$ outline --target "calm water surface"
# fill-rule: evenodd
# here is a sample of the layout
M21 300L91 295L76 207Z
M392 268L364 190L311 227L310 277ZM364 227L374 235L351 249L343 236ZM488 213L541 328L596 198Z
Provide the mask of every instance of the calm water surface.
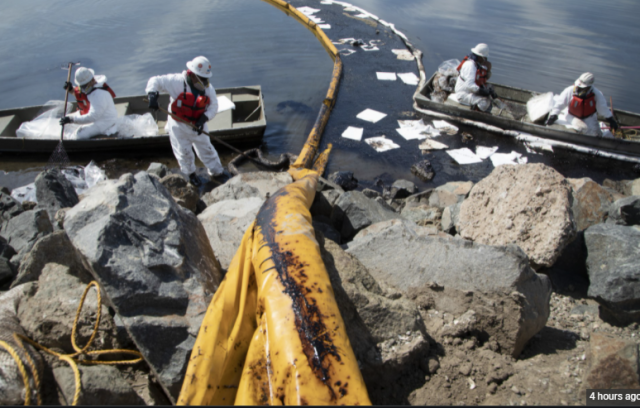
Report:
M213 61L213 86L226 87L260 84L263 88L268 125L264 140L267 153L299 152L313 123L329 83L333 65L331 60L312 34L298 23L270 5L258 0L182 0L178 2L139 0L134 1L24 0L20 2L4 2L0 31L0 109L41 104L47 101L64 97L62 86L67 74L61 67L74 60L107 76L110 84L120 96L142 94L149 76L182 71L187 60L201 54ZM640 36L634 17L640 14L640 2L629 0L596 1L592 0L536 1L507 0L352 0L354 4L397 26L424 55L423 62L429 75L444 60L463 57L478 41L490 44L494 81L527 89L559 92L585 70L595 73L598 88L613 99L616 108L640 112L637 44ZM582 156L557 154L545 157L535 156L529 160L547 162L568 176L631 178L629 166L622 165L613 170L610 162L598 162ZM327 170L350 169L361 179L372 180L381 170L393 177L412 178L404 160L386 161L381 154L379 163L361 159L358 154L336 153ZM48 158L2 155L0 159L0 184L12 188L31 182ZM94 158L114 173L146 168L151 161L160 161L177 168L171 154L149 156L142 152L118 157L97 153L93 155L70 158L79 165ZM435 183L461 179L477 180L491 171L491 165L463 167L441 158L434 163L438 172ZM478 135L487 144L500 145L502 151L523 149L520 145L489 135ZM221 150L224 162L233 155ZM406 152L413 161L415 152Z

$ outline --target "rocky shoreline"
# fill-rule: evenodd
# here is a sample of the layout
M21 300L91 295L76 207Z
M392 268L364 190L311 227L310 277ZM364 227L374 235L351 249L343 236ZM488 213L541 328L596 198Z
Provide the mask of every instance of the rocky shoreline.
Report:
M638 327L640 290L637 254L640 236L640 180L594 182L589 179L567 179L545 164L501 165L480 182L453 182L421 192L407 180L360 191L352 173L335 173L322 183L311 208L316 236L352 344L373 404L454 405L493 404L585 404L585 388L639 388ZM293 180L288 173L259 172L239 174L203 196L182 177L155 163L146 171L100 182L78 196L69 181L55 169L41 173L36 180L37 203L17 202L6 188L0 194L0 340L16 343L10 333L18 332L59 353L73 354L71 339L75 315L87 283L97 280L102 293L101 321L90 349L127 349L140 351L145 361L134 365L80 365L82 388L79 404L170 404L177 399L189 356L205 311L239 245L243 235L268 197ZM26 346L41 377L43 404L69 404L75 389L72 369L57 358ZM13 358L0 350L0 403L17 404L24 402L24 386ZM91 339L98 307L95 290L90 290L78 322L77 343L83 346Z

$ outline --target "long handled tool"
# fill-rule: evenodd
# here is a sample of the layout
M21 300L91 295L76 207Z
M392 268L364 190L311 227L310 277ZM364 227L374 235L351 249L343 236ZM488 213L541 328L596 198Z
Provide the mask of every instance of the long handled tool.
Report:
M63 143L64 127L64 123L61 127L60 141L49 159L46 169L52 168L56 167L61 168L69 165L69 158L64 148ZM65 88L65 97L63 115L64 117L66 115L68 99L69 91ZM67 82L69 82L71 77L71 69L74 63L70 62L68 64L68 71Z
M219 138L207 132L201 132L205 134L215 141L229 148L235 152L250 160L258 165L268 169L264 164L253 158L249 156L240 150L229 144L225 142ZM177 121L184 123L188 125L196 131L197 129L193 124L183 119L161 107L159 107L160 110L170 116Z

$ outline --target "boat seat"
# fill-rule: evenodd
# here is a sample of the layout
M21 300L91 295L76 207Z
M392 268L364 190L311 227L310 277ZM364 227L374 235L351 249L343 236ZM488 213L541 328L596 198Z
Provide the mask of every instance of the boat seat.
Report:
M208 127L210 131L215 131L225 129L232 129L232 114L233 110L226 110L226 111L218 113L214 118L207 123ZM225 94L218 94L218 96L225 96L231 100L233 98L229 92Z
M129 108L129 102L122 102L124 103L119 103L115 104L116 112L117 110L118 117L121 117L125 116L128 112Z
M15 115L6 116L0 117L0 135L5 136L15 136L15 132L20 122L19 118Z

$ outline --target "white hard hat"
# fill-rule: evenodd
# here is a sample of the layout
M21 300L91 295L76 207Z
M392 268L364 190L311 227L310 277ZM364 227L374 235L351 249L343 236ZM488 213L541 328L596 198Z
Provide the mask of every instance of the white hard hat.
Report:
M92 78L93 80L94 74L94 70L92 69L87 68L83 67L81 67L77 69L75 73L75 77L74 82L75 80L76 85L81 86L85 85L91 81Z
M587 72L585 73L584 73L576 80L575 85L579 87L589 87L593 85L595 80L594 74Z
M482 57L487 58L488 58L489 54L489 48L487 44L481 43L475 47L471 49L471 52Z
M198 56L191 61L187 62L186 66L190 70L197 75L201 77L209 78L212 76L211 69L211 65L209 61L206 57L202 56Z

